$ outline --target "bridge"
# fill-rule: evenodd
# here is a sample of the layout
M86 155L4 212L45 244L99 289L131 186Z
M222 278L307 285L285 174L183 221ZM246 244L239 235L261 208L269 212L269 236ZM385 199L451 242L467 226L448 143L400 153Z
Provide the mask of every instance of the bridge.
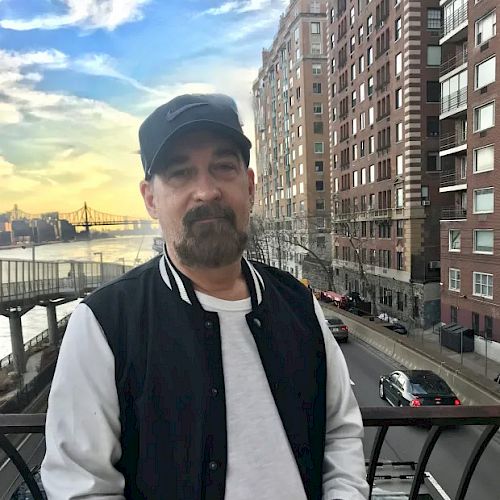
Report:
M23 339L21 317L38 304L47 308L48 333L51 345L58 345L59 339L56 312L56 306L83 297L102 284L115 278L126 272L131 267L120 264L88 261L65 261L51 262L13 259L7 260L0 259L0 314L9 318L12 344L12 355L10 359L16 372L21 375L25 372L26 362L25 345Z
M66 220L74 226L79 227L83 227L88 234L90 227L95 226L126 225L151 224L151 220L133 216L121 215L116 215L102 212L90 207L89 207L85 201L83 207L71 212L47 212L39 214L33 214L25 212L15 205L13 209L3 214L11 221L16 220L56 219L61 220Z

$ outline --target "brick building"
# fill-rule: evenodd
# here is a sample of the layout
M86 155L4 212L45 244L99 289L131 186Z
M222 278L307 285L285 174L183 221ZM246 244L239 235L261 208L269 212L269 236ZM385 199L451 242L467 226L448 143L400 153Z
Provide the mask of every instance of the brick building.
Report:
M327 23L326 2L313 0L296 0L291 2L280 20L278 31L270 48L262 52L262 66L253 87L255 123L255 144L257 163L257 187L254 219L261 218L263 230L260 240L260 258L292 273L299 278L303 276L302 264L309 250L322 259L329 260L330 225L330 184L328 125L327 53L326 34Z
M328 4L328 71L330 142L332 173L332 246L334 275L339 291L356 290L376 304L377 310L427 328L440 320L439 226L441 197L439 191L439 134L440 94L439 75L441 60L440 38L442 19L439 0L337 0Z
M496 21L499 5L497 0L447 0L441 2L443 10L443 32L440 41L443 57L441 69L441 141L440 148L441 182L440 193L448 203L441 216L441 319L447 323L458 323L476 332L476 350L480 351L485 348L484 337L495 341L488 348L496 351L500 359L500 321L499 310L500 288L500 262L494 238L500 234L500 205L497 201L500 188L500 178L495 172L497 160L500 155L499 131L500 115L499 97L500 87L500 73L496 58L500 45L496 30Z

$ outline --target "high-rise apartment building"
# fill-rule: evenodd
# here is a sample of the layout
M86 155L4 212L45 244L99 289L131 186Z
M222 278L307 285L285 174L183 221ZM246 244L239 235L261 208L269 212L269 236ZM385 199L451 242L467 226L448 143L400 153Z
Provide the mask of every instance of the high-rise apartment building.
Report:
M323 258L328 254L330 205L330 185L328 119L327 61L326 30L327 26L326 1L296 0L291 2L280 20L279 29L269 50L264 50L262 56L262 66L253 87L255 122L255 142L257 161L257 186L255 212L264 222L265 232L260 243L260 250L263 258L272 264L291 272L298 277L303 277L302 265L304 257L310 250Z
M496 58L500 45L500 41L496 33L496 21L499 8L498 0L442 0L443 18L443 30L440 42L443 58L440 71L441 99L440 119L441 123L440 158L441 177L440 196L447 202L441 216L441 306L442 320L447 323L457 323L474 330L476 334L497 341L489 346L500 354L500 268L499 247L495 248L495 239L500 233L500 207L499 203L500 179L496 170L500 153L500 103L500 73ZM476 342L476 350L484 349L484 343Z
M439 0L337 0L328 4L328 71L330 143L332 174L332 245L334 276L337 287L342 291L354 290L369 298L380 312L426 327L440 321L440 291L439 220L441 215L439 185L439 141L440 91L439 74L441 62L440 38L442 22Z

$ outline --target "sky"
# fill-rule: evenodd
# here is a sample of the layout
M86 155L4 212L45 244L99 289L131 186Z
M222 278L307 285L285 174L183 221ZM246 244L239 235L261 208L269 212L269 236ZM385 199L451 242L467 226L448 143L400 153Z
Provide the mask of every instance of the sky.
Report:
M245 132L253 142L252 82L257 78L263 48L269 48L277 31L280 14L287 8L287 0L0 0L0 213L12 209L15 203L23 211L35 214L50 211L70 212L83 206L84 201L94 209L111 214L141 216L146 214L138 188L143 175L138 148L137 130L141 122L153 109L177 95L192 92L222 92L234 97L238 105Z

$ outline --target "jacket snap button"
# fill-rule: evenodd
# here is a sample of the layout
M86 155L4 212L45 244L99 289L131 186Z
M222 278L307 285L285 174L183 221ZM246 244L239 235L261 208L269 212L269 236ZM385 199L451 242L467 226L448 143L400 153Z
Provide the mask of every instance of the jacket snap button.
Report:
M209 469L213 471L215 471L218 467L218 466L217 462L213 461L212 460L209 464Z
M217 388L213 388L212 387L211 392L214 397L218 395L218 391L219 392Z
M262 324L261 322L258 318L254 318L253 321L255 325L259 328L263 325Z
M212 329L213 325L213 322L209 320L205 321L205 327L208 329Z

